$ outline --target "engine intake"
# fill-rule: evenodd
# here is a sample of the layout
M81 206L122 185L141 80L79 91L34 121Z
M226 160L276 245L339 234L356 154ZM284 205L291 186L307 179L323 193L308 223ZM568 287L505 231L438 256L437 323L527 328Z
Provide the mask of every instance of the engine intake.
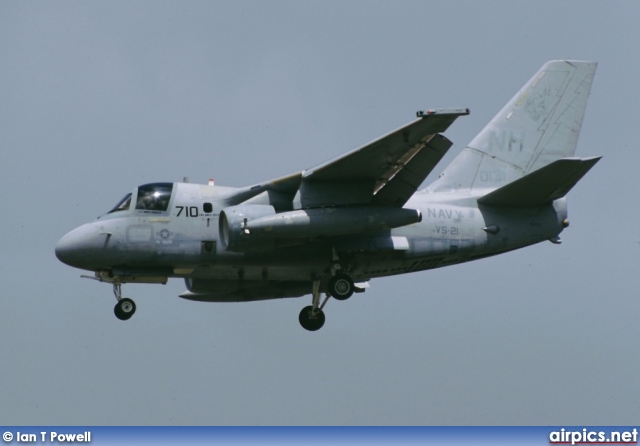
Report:
M263 238L249 237L250 233L247 225L250 221L264 217L275 215L276 212L273 206L267 205L239 205L226 208L221 211L219 218L219 232L221 244L228 250L236 252L262 252L274 249L276 241L272 238Z

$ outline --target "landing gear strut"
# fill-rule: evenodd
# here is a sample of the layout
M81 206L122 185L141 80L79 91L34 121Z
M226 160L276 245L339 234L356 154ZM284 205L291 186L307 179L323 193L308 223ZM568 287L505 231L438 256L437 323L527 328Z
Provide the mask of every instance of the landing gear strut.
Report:
M316 279L313 283L312 295L313 295L312 305L302 309L299 316L299 321L302 327L309 331L317 331L325 324L325 316L322 310L326 304L330 296L327 294L321 305L319 305L320 297L320 280Z
M338 255L334 246L332 249L332 256L330 269L331 277L328 282L326 296L320 306L320 280L316 278L313 282L312 295L313 296L312 305L302 309L299 316L299 321L302 327L310 331L318 331L324 324L325 320L325 316L322 310L328 301L329 297L333 297L337 300L343 301L351 297L354 292L363 292L364 289L356 287L353 280L349 274L343 272L345 268Z
M128 298L123 298L121 292L121 283L113 283L113 291L115 296L118 301L114 308L114 312L116 317L121 320L127 320L131 318L136 311L136 307L135 303L132 299Z

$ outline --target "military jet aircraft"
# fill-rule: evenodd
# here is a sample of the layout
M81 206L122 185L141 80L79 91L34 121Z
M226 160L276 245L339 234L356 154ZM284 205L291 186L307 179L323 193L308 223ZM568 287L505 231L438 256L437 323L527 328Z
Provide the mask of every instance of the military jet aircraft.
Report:
M112 285L116 299L115 316L127 321L137 309L133 300L122 296L121 285L127 283L166 283L169 278L184 278L187 287L181 298L209 302L239 302L311 295L313 300L299 313L299 322L306 330L317 331L325 322L324 308L330 296L340 301L366 289L370 279L437 268L492 256L547 240L559 244L559 234L568 226L566 193L601 159L573 157L597 63L580 61L551 61L545 64L426 189L417 190L452 144L442 133L460 116L468 114L468 109L444 109L418 112L414 121L336 159L282 178L242 188L224 187L218 185L164 182L141 185L125 196L106 214L63 235L55 249L57 257L66 264L95 273L89 277Z

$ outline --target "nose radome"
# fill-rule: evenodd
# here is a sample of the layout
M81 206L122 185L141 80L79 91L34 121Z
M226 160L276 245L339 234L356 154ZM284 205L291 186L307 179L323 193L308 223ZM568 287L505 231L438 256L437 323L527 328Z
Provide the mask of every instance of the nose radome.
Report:
M71 231L62 237L56 245L55 250L56 257L62 262L73 267L82 268L86 266L87 261L90 261L95 252L95 248L99 248L99 233L97 228L92 224L86 224Z

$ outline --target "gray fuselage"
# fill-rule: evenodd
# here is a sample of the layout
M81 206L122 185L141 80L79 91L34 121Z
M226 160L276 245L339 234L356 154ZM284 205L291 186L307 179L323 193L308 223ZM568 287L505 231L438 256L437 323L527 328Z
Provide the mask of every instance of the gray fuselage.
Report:
M419 210L421 221L398 228L344 235L289 238L285 240L276 238L258 252L233 252L221 244L220 213L229 206L228 198L237 194L238 189L186 183L158 183L169 187L170 193L161 209L141 209L138 188L133 192L130 207L114 210L70 232L61 239L56 249L57 256L67 264L119 279L122 283L131 282L154 283L170 277L184 277L190 290L202 295L201 300L247 300L307 294L313 280L320 279L323 283L332 275L329 266L333 255L338 255L355 281L441 267L501 253L557 237L566 224L566 206L564 198L550 205L528 208L509 208L478 205L477 197L462 193L443 193L417 192L403 208ZM300 283L300 287L270 296L267 285L275 282ZM234 294L244 281L252 288L261 284L266 287L264 293L249 293L243 298ZM270 205L267 194L251 199L252 205ZM365 206L360 212L369 212Z

